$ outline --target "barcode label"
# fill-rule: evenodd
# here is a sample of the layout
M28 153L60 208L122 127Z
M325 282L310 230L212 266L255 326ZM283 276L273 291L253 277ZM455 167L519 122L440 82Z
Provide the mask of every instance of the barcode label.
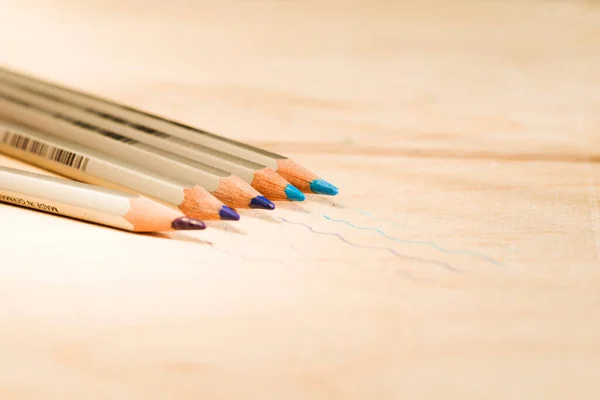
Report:
M22 135L9 131L5 131L2 138L1 142L15 148L55 161L59 163L82 171L86 170L89 160L89 158L56 147L50 146L39 141L34 140Z

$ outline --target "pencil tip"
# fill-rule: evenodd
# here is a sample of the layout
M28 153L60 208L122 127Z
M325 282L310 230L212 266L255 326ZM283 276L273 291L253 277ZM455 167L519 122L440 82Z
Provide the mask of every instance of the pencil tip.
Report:
M305 197L303 193L291 184L288 184L285 189L285 192L288 199L292 201L304 201Z
M310 188L312 192L319 194L329 195L333 196L338 194L338 188L326 181L322 179L314 179L310 184Z
M272 210L275 209L275 205L269 200L266 197L262 196L257 196L251 199L250 205L249 203L250 208L256 208Z
M236 211L229 207L224 205L219 212L220 218L223 220L231 220L236 221L240 219L239 215Z
M176 230L202 230L206 228L206 225L201 221L197 219L186 217L176 218L172 223L172 228Z

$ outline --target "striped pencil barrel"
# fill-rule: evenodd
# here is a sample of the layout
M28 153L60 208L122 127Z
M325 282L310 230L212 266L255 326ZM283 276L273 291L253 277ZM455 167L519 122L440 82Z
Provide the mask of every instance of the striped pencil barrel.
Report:
M186 215L194 218L210 220L215 219L238 220L239 216L204 189L194 183L162 175L95 150L55 137L18 126L0 122L0 152L10 156L75 180L108 188L142 194L178 209Z
M191 181L203 187L228 206L238 208L254 208L273 209L275 205L248 184L230 173L145 144L131 138L123 136L80 120L69 114L69 110L63 110L59 104L7 88L0 85L0 113L7 119L98 150L131 163L139 165L158 173Z
M8 95L18 95L20 91L21 97L31 104L49 108L53 111L66 113L76 119L158 148L228 172L236 175L249 184L266 197L272 200L287 200L300 201L304 200L304 195L296 188L271 169L257 163L223 152L178 138L160 131L142 126L137 124L94 109L81 104L67 96L36 90L12 82L0 80L0 85Z
M71 101L75 101L83 107L95 110L113 118L117 118L128 121L146 129L152 129L203 146L260 164L275 171L293 185L304 192L331 195L335 195L339 192L336 187L287 157L182 124L156 115L151 114L105 99L29 76L5 69L0 68L0 79L25 88L42 92Z

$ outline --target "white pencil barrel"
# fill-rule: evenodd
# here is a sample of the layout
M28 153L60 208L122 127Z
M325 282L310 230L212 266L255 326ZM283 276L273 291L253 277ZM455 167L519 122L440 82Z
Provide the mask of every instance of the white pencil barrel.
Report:
M0 201L38 210L88 221L132 231L135 227L124 218L130 209L130 200L137 196L63 179L38 175L23 171L19 171L8 168L0 167Z

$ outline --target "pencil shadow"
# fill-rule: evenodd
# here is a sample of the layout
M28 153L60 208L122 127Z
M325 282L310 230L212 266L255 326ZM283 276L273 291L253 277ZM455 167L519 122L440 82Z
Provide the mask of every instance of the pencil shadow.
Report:
M307 196L307 200L311 202L323 205L342 209L347 208L347 207L328 198L321 195L312 194L308 194Z
M163 233L158 232L154 233L144 233L141 235L162 239L175 240L189 242L197 244L207 245L212 247L213 243L209 241L198 238L190 235L183 232L179 232Z
M279 224L283 223L281 221L275 218L267 212L265 212L261 210L239 210L241 211L237 211L244 217L242 218L252 218L260 220L266 222Z
M235 227L231 224L226 222L218 221L204 221L207 227L207 229L214 229L224 231L230 233L241 235L247 235L247 233Z
M276 208L282 209L290 211L308 214L310 212L305 209L294 202L277 202L276 204Z

